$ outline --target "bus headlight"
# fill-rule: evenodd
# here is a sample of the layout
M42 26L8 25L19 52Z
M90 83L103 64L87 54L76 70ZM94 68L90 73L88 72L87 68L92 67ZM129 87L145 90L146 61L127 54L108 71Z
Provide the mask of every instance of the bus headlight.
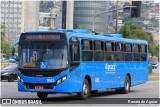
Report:
M23 79L20 79L20 81L23 85L24 83Z
M56 85L57 85L63 82L67 79L67 75L57 80Z
M57 80L56 86L57 85L61 83L61 79Z
M67 76L65 76L62 78L62 82L66 80L67 78Z

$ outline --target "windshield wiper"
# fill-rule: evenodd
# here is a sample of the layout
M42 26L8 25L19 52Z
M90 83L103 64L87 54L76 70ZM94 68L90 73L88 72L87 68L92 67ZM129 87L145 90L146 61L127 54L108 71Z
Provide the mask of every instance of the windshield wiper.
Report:
M64 54L62 54L61 57L61 63L60 68L61 68L63 60Z

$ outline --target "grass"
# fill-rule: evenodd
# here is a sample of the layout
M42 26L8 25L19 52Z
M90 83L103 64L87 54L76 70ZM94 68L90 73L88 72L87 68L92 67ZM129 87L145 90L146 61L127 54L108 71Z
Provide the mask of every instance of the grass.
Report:
M159 81L159 77L152 77L154 78L149 78L149 81Z

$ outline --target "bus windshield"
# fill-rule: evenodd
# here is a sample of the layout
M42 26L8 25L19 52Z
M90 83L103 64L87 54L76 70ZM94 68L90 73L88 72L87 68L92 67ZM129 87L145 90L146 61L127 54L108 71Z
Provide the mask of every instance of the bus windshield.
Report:
M63 44L24 44L21 46L20 59L20 63L19 67L22 68L28 68L45 69L59 69L66 68L68 66L67 49L67 45ZM43 63L43 67L42 65Z

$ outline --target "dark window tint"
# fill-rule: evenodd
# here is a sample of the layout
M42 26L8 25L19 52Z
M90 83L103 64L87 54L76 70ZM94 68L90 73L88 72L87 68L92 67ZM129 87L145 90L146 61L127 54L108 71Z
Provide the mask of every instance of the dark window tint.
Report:
M105 52L105 60L108 61L114 61L114 52Z
M94 56L94 60L97 61L104 61L104 45L102 41L95 41L94 44L95 42L95 47Z
M123 43L115 43L115 51L123 51Z
M147 53L146 55L147 51L147 48L146 50L147 46L145 45L141 45L141 52L140 50L141 54L140 58L141 56L141 61L146 61L147 59Z
M141 53L146 53L146 46L145 45L141 45Z
M133 52L139 52L139 45L135 44L133 46Z
M83 46L82 51L82 60L85 61L93 61L93 45L91 40L82 40L82 48Z
M124 60L123 49L123 43L115 43L115 51L116 49L115 54L115 61L123 61Z
M83 61L92 61L93 59L93 52L91 51L83 51L83 53L82 54L84 55L82 55Z
M99 41L95 41L95 50L102 50L101 42Z
M140 54L138 53L133 53L133 61L140 61Z
M121 52L115 52L115 61L123 61L124 59L123 53Z
M71 44L70 47L71 50L70 53L71 58L70 56L71 60L72 61L79 61L80 59L79 49L79 45L77 44Z
M148 54L141 54L141 61L146 61L147 57L146 55Z
M139 45L138 44L134 44L133 47L133 61L140 61L140 56L139 49Z
M104 53L105 52L95 51L94 56L94 60L97 61L104 61Z
M132 61L132 53L124 53L125 61Z
M125 44L124 47L125 52L131 52L131 44Z
M83 46L83 50L92 50L93 49L92 46L93 48L92 41L87 40L83 40L82 42Z
M121 43L115 43L115 51L121 51Z
M124 44L124 51L125 51L124 55L125 61L132 61L132 52L131 54L132 49L132 45L128 43L126 44Z
M106 45L106 51L111 52L109 51L114 51L114 43L110 42L106 42L105 47Z
M106 52L105 53L105 60L108 61L114 61L114 43L112 42L106 42L105 45Z

